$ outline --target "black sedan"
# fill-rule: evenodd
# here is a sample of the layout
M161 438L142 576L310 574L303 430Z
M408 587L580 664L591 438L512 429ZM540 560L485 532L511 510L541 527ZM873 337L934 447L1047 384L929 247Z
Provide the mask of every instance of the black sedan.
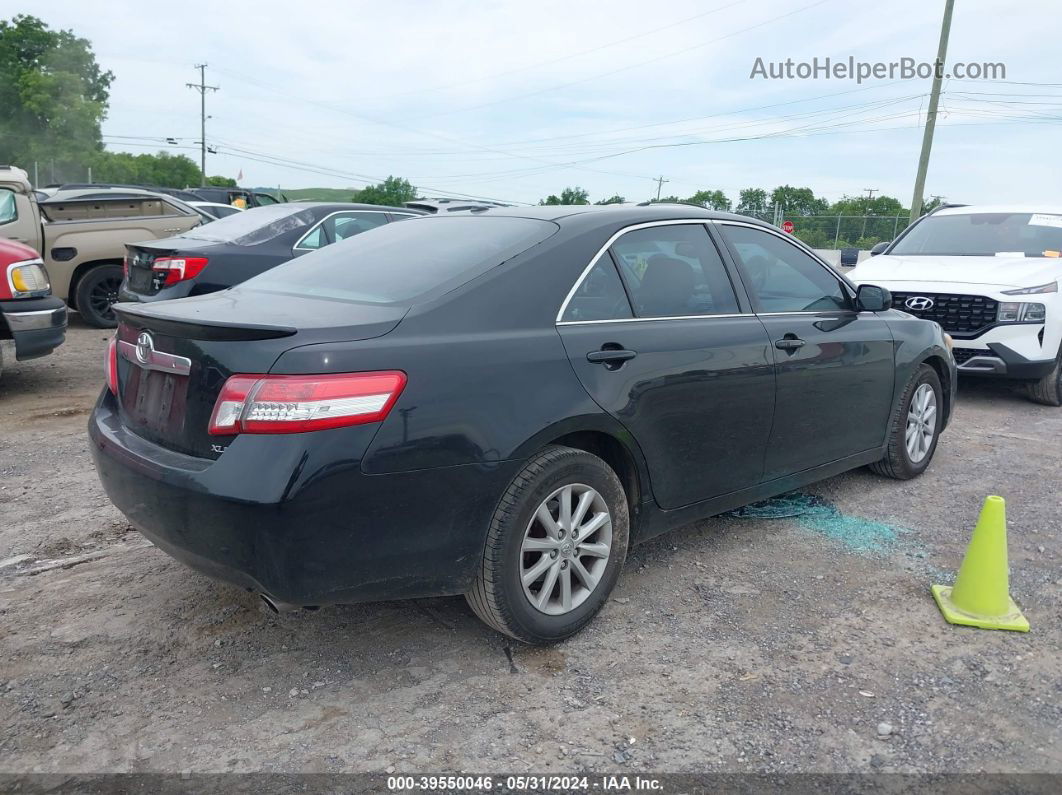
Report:
M628 546L673 528L858 467L905 480L927 469L951 412L956 372L948 339L939 326L891 309L888 291L865 284L858 290L790 236L749 218L679 206L502 208L394 223L285 264L224 293L150 305L117 304L120 324L109 356L109 380L88 423L96 466L110 499L158 546L194 568L260 593L272 605L302 605L463 593L486 623L525 642L547 643L575 634L598 611L620 574Z
M291 259L388 223L426 214L414 209L347 203L286 203L259 207L234 213L170 238L149 241L126 247L125 274L119 293L119 301L151 302L213 292L233 286Z

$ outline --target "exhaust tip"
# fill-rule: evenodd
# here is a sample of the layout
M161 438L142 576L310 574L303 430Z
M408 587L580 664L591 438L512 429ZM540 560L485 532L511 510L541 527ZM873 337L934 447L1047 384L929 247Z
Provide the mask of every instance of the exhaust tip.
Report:
M319 606L313 605L307 605L305 606L276 601L269 596L260 592L259 596L262 602L269 611L276 614L295 612L300 610L313 611L319 610Z

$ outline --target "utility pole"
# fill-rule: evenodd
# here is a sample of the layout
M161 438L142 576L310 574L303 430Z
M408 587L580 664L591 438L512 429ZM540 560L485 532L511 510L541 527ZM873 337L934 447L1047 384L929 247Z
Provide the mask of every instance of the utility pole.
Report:
M194 65L200 72L200 79L199 83L186 83L186 87L192 88L199 91L201 98L201 185L206 187L206 157L207 147L205 133L205 122L207 118L205 107L205 98L207 91L219 91L219 86L209 86L205 84L205 70L207 63Z
M866 188L864 189L867 193L868 202L872 200L874 192L880 192L880 189Z
M867 217L869 210L869 205L873 197L873 193L879 192L879 189L867 188L863 189L867 192L867 201L864 206L864 219L863 228L861 238L866 236Z
M662 174L661 176L652 181L657 182L658 186L656 197L656 200L659 201L661 194L662 184L670 181L663 178Z
M914 223L920 217L923 203L923 193L933 139L936 118L953 11L954 0L945 0L945 7L934 70L934 74L929 105L911 205L910 223Z

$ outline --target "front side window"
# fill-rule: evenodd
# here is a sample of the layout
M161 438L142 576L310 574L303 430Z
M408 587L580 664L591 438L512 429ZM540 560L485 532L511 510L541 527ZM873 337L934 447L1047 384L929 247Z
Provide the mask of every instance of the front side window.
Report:
M702 223L657 226L627 232L615 242L611 249L638 317L677 317L699 315L734 314L739 311L735 294L721 258Z
M0 188L0 224L6 224L16 220L18 216L14 192L5 188Z
M606 253L598 261L581 282L569 301L561 318L561 322L581 322L598 320L627 319L633 317L631 307L611 257Z
M976 256L1059 257L1062 252L1062 215L1049 213L1026 213L975 213L937 214L924 218L897 242L888 254L914 256L929 255L938 256Z
M849 302L839 280L813 258L792 244L769 232L742 226L721 225L725 234L734 250L747 288L758 312L767 313L792 312L825 312L849 309Z

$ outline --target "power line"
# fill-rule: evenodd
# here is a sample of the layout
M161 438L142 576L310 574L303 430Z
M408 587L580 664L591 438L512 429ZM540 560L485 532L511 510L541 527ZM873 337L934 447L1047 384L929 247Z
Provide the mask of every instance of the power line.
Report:
M649 59L624 66L602 73L512 96L480 104L407 118L406 122L466 112L543 94L607 77L684 54L759 28L796 14L806 11L830 1L831 0L815 0L815 1L788 12L710 40Z

